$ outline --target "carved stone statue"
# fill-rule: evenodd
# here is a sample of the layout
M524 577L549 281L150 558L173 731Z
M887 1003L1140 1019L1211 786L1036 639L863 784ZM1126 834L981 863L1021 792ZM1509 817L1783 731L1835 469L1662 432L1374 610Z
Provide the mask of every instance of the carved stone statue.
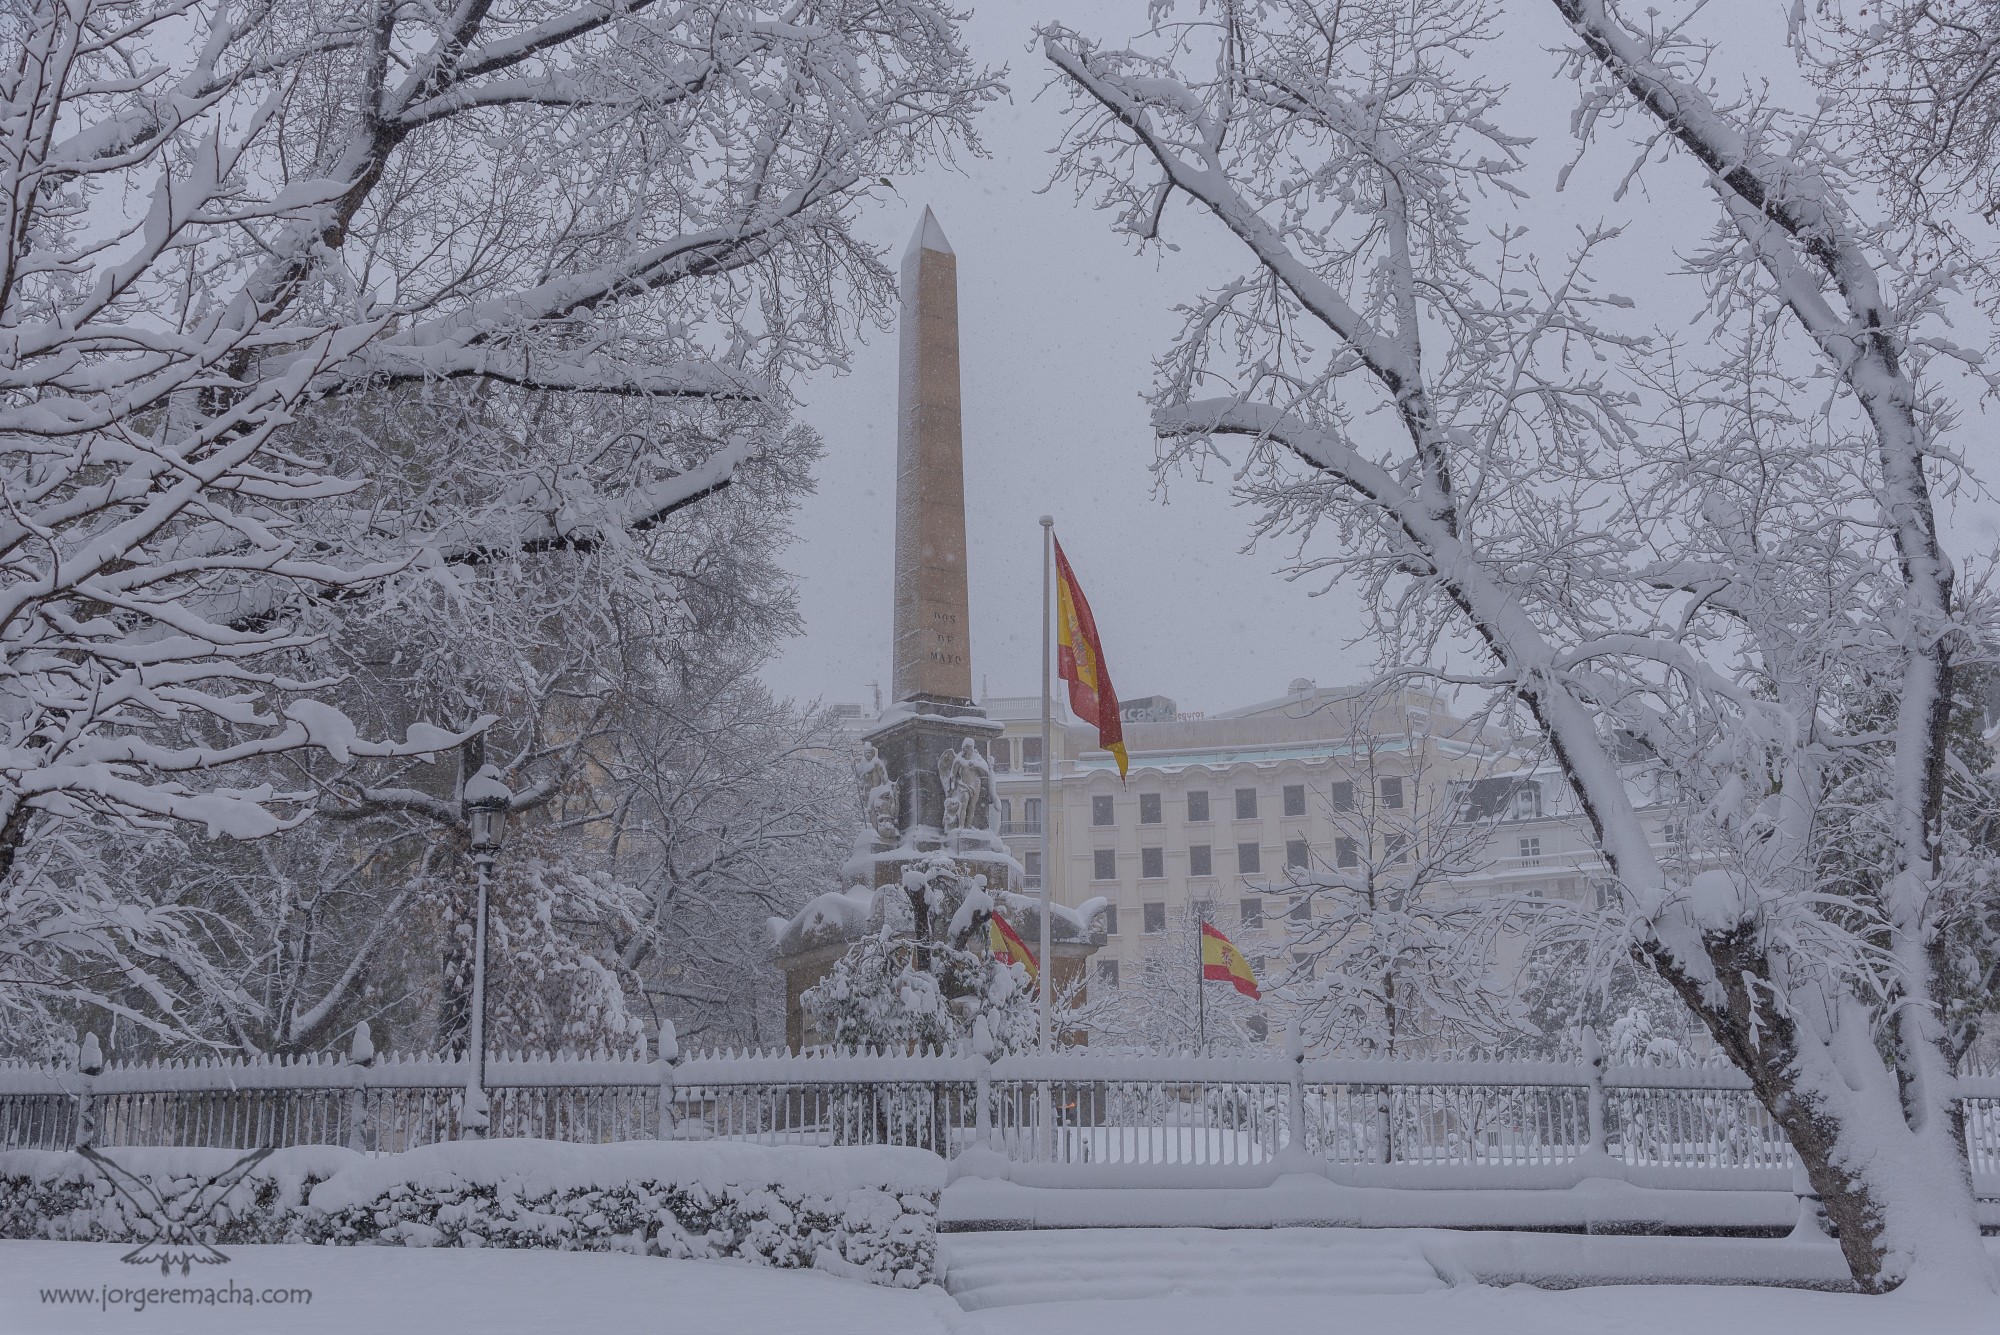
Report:
M946 830L961 830L980 827L987 807L989 769L973 738L965 738L957 750L940 753L938 769L944 796L944 822Z
M894 845L899 840L897 794L885 764L872 744L863 743L861 756L854 763L852 768L860 789L865 821L878 840Z

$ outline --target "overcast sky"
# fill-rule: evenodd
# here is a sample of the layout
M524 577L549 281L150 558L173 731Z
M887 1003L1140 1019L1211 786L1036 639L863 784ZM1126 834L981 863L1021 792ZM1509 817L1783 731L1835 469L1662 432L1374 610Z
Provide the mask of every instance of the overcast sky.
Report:
M955 247L958 263L974 689L1022 696L1039 690L1039 515L1049 512L1093 604L1120 696L1172 695L1183 709L1219 710L1279 695L1296 676L1331 684L1365 678L1372 662L1353 591L1315 589L1282 577L1287 548L1268 544L1246 552L1252 514L1233 505L1225 476L1155 489L1143 394L1177 326L1173 306L1241 268L1240 251L1210 219L1177 205L1167 226L1178 253L1140 256L1063 185L1041 194L1061 127L1059 94L1043 92L1047 66L1029 47L1033 23L1057 15L1097 37L1129 37L1143 25L1145 5L1124 0L984 0L967 33L981 60L1009 66L1013 95L982 118L989 156L903 180L863 229L897 258L928 203ZM798 577L807 633L789 643L765 674L778 692L801 699L868 702L870 682L889 690L897 350L894 332L872 334L845 376L824 375L803 386L804 415L826 439L817 495L806 503L786 564ZM1519 4L1503 60L1517 122L1541 141L1524 185L1540 195L1520 216L1542 233L1608 217L1631 225L1622 241L1637 296L1662 253L1698 243L1715 213L1685 161L1650 167L1639 195L1617 205L1610 188L1631 157L1600 151L1562 196L1550 186L1574 147L1566 127L1575 87L1558 76L1552 5ZM1743 25L1738 49L1766 53L1772 77L1791 82L1777 0L1748 0L1726 20L1713 9L1700 21ZM1993 546L1993 524L1959 516L1958 546Z

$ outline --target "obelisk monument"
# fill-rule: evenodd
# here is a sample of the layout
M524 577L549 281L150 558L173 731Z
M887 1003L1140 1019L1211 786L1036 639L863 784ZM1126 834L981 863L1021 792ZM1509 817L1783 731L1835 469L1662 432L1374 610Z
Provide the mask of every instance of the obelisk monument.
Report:
M972 706L969 639L956 257L931 211L927 207L902 260L895 567L893 700Z
M956 257L934 215L926 208L902 260L893 637L893 703L867 741L876 748L896 795L897 848L920 852L946 847L972 861L1006 860L1005 850L990 828L991 781L982 781L987 741L1001 730L972 699L961 405ZM883 884L895 868L882 866Z

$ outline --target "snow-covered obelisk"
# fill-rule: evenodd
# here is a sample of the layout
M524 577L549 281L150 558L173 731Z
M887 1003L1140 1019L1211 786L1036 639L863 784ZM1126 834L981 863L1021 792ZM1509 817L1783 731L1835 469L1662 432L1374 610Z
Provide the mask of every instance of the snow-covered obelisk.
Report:
M927 207L902 260L892 699L958 708L972 706L956 271L956 257L931 211Z
M973 701L966 548L956 257L934 215L926 208L902 260L894 589L893 704L867 739L877 750L896 791L899 847L917 852L946 847L977 862L996 853L1005 862L1004 847L988 832L992 792L984 761L987 741L1001 730Z

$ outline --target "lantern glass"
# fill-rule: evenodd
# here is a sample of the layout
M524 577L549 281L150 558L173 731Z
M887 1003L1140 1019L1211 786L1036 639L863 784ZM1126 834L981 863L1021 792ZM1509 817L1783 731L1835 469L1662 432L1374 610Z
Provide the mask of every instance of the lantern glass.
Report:
M500 806L474 806L469 813L471 845L476 852L494 852L500 848L504 832L505 812Z

